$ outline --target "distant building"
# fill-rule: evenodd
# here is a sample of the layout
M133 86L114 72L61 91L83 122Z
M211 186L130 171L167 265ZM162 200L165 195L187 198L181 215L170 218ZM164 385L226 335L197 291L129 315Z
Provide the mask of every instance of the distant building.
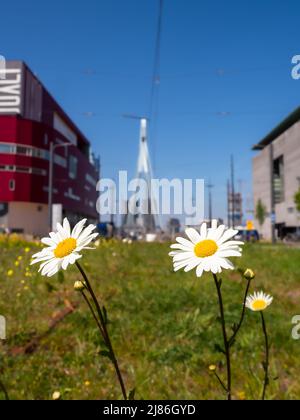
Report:
M299 218L294 201L294 196L300 185L300 108L298 108L276 127L264 138L257 144L252 149L259 152L253 159L253 180L254 210L260 199L266 210L266 219L262 226L256 220L256 226L265 239L271 239L272 235L272 225L273 223L275 236L283 237L289 233L295 232L299 224Z
M243 223L243 206L242 204L243 202L241 193L238 192L233 194L234 193L229 192L228 195L228 222L229 226L233 226L231 225L234 224L234 226L241 226Z
M1 69L0 80L0 226L12 231L44 236L48 231L48 200L49 156L50 144L71 143L73 146L56 148L54 156L53 204L61 204L63 215L68 217L74 223L79 219L85 217L92 221L96 221L98 217L96 210L96 184L99 176L97 160L92 157L90 149L90 143L37 78L22 61L7 61L5 72Z
M173 238L175 237L175 235L179 233L181 228L181 224L179 219L177 218L170 218L167 224L167 230L169 235Z

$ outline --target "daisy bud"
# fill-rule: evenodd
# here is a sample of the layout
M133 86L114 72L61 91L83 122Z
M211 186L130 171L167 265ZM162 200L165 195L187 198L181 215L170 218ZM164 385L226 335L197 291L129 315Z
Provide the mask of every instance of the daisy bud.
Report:
M61 395L59 391L55 391L52 395L52 400L59 400L61 397Z
M210 373L211 372L215 372L216 370L216 365L210 365L209 368Z
M249 280L253 280L255 277L255 273L252 271L254 270L252 270L248 268L249 269L246 269L243 275L245 279Z
M76 281L74 284L74 290L79 292L84 290L85 288L85 284L81 281Z

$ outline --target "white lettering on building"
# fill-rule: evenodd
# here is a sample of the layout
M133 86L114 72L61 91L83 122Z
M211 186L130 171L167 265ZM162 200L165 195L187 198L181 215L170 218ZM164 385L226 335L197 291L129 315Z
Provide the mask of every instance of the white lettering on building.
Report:
M21 112L21 69L14 69L0 68L0 114L12 114Z

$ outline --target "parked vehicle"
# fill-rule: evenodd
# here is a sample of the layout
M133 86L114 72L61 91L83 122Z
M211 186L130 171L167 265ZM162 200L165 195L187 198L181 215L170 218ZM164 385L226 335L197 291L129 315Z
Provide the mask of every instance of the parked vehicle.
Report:
M255 229L248 230L246 229L240 229L235 237L236 240L240 240L246 242L256 242L260 239L258 231Z

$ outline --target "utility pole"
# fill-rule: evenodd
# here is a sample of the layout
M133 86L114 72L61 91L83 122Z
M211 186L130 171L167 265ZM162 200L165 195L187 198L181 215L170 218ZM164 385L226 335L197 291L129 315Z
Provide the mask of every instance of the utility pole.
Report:
M230 182L228 178L227 183L227 226L230 227L231 227L230 209Z
M74 144L68 142L64 143L54 144L54 142L51 142L50 145L49 167L49 171L48 190L48 222L50 230L51 232L52 230L52 217L53 195L53 189L54 169L54 153L57 148L62 147L68 147L73 145Z
M235 226L235 218L234 220L235 214L235 183L234 164L234 158L232 154L231 157L231 192L232 198L231 196L232 202L232 226L233 230Z
M208 190L209 206L209 210L208 208L209 212L208 212L209 214L209 219L211 223L212 219L212 189L214 186L214 184L213 186L209 180L209 182L207 186L206 186Z

